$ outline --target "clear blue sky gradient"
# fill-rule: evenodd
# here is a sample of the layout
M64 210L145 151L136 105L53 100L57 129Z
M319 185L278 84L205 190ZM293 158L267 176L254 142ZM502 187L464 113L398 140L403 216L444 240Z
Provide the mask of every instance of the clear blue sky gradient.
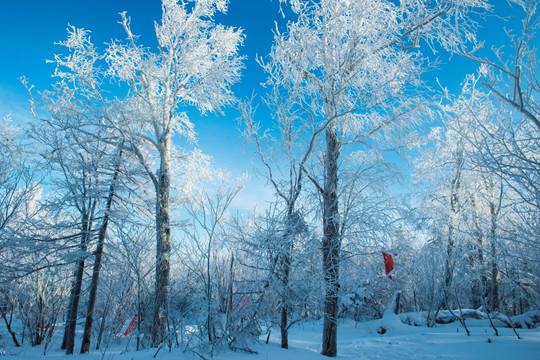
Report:
M47 64L45 59L52 59L54 53L63 50L54 43L65 39L67 24L91 30L93 42L102 48L113 38L124 39L123 28L117 23L120 19L119 12L126 11L131 18L134 33L141 35L141 41L152 48L155 44L154 21L159 21L161 14L161 0L95 0L91 1L73 0L3 0L0 5L0 117L11 114L15 121L21 122L32 118L28 109L28 97L18 78L25 75L38 91L50 86L54 64ZM264 80L264 75L255 61L255 55L266 55L271 47L276 20L281 28L285 26L278 0L230 0L228 13L217 17L217 21L227 25L243 28L246 38L241 52L247 57L242 82L234 87L237 96L241 98L249 97L254 92L262 92L258 85ZM223 115L193 116L199 141L198 145L204 152L213 156L218 166L230 169L234 175L251 170L249 154L245 154L240 150L241 140L237 121L238 113L230 109ZM458 92L464 76L477 68L476 64L456 56L450 58L447 54L438 54L443 63L438 70L430 72L426 79L431 82L436 78L453 92ZM495 11L497 15L510 17L510 23L494 17L483 22L478 37L485 40L487 47L504 45L505 36L503 30L504 24L515 26L519 10L509 8L503 0L497 0ZM264 190L260 179L249 186L244 197L267 198L270 190Z
M154 21L159 21L161 16L161 0L98 0L90 1L68 0L27 0L23 1L2 1L0 5L0 48L2 52L0 59L0 117L10 114L14 120L21 123L32 119L28 107L28 95L18 79L22 76L27 77L37 90L44 90L55 80L51 78L55 65L46 63L46 59L52 59L55 52L63 52L62 47L54 44L65 39L67 24L91 30L92 41L103 49L112 38L125 39L125 34L119 22L119 13L125 10L132 20L132 28L142 42L151 47L155 47ZM222 24L242 28L246 37L241 51L246 57L242 82L234 87L235 94L240 98L249 97L265 78L255 60L256 55L263 55L269 52L273 37L274 21L283 21L278 0L231 0L226 14L220 14L216 20ZM203 118L194 111L190 111L198 136L198 145L204 152L213 156L217 166L229 169L234 176L247 172L253 174L249 153L241 149L242 140L238 128L238 112L233 109L226 109L225 115L209 114ZM251 207L250 199L270 200L271 196L262 179L252 177L240 201L246 207Z

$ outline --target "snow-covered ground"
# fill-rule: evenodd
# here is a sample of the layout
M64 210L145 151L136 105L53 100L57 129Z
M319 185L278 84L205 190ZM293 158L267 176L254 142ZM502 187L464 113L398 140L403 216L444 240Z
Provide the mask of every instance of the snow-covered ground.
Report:
M457 323L439 325L435 328L415 327L386 320L387 333L380 335L375 331L381 326L381 319L357 324L349 320L341 322L338 331L338 358L349 359L473 359L477 360L488 359L540 359L540 329L517 329L522 339L518 340L511 328L498 327L500 335L496 338L487 320L468 320L467 324L472 336L467 336L463 328ZM279 347L279 329L273 329L269 345L265 344L266 335L262 334L260 343L254 347L258 354L251 354L236 352L217 353L214 358L218 360L266 360L270 359L289 360L328 359L320 354L322 322L309 322L291 328L289 341L290 349L284 350ZM51 359L95 360L152 359L156 349L141 351L126 351L126 343L109 347L106 352L93 350L90 354L69 356L58 350L60 339L56 339L51 345L46 358ZM17 349L10 344L11 340L5 332L0 330L7 354L0 359L36 359L42 357L43 347ZM166 350L161 350L155 358L165 360L182 360L201 359L192 353L183 353L179 350L174 350L170 353ZM128 347L133 347L133 341Z

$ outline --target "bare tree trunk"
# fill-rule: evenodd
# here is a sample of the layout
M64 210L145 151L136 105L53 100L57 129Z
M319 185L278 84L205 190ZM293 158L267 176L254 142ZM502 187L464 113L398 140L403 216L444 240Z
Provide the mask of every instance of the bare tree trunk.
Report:
M322 354L326 356L335 357L337 354L337 327L338 305L339 277L339 266L341 243L339 228L338 193L338 161L340 153L340 147L338 139L336 126L333 123L326 131L326 151L324 161L324 172L323 215L323 229L324 233L322 246L323 256L323 270L325 285L324 317L322 347Z
M32 343L32 346L37 346L41 344L44 338L45 321L44 314L44 303L43 294L39 272L36 275L36 294L37 310L35 315L36 319L34 324L35 328L30 332L33 333Z
M84 259L77 260L75 271L73 277L73 281L70 294L70 298L66 323L62 345L62 349L66 349L66 354L73 354L75 332L79 301L82 285L82 281L84 270ZM87 250L85 245L84 250ZM83 250L82 246L80 250Z
M391 306L390 307L392 310L394 314L398 314L399 310L400 299L401 295L401 290L397 290L394 294L392 300Z
M233 289L234 275L234 255L235 254L231 253L230 261L229 274L229 292L228 311L227 309L228 313L227 319L229 323L230 324L232 320L233 306L233 293L234 287Z
M495 259L492 263L491 274L492 281L491 294L491 302L492 310L496 312L499 308L499 298L498 267L496 262ZM494 249L493 247L492 252L496 251L495 247Z
M81 349L81 353L89 353L90 347L93 322L93 317L97 295L97 291L104 247L104 242L108 225L113 199L115 195L115 188L120 169L120 159L122 155L122 150L120 149L118 156L118 162L115 169L109 191L102 225L99 232L97 247L95 253L95 259L90 288L90 292L88 305Z
M473 278L472 295L472 305L475 310L482 306L482 297L486 295L484 294L486 287L487 276L485 271L483 243L483 236L479 221L474 194L470 197L473 210L473 220L475 228L476 246L476 256L471 254L473 266L476 259L478 263L479 275Z
M108 315L110 305L111 297L111 296L110 291L106 301L105 307L103 311L101 323L96 344L96 350L99 350L101 343L106 322L106 319Z
M74 278L71 289L67 317L62 346L62 349L66 349L66 354L73 354L75 332L79 301L82 285L82 281L84 270L84 258L77 261L73 278ZM85 245L84 250L87 250ZM80 250L83 250L82 246Z
M288 330L289 326L288 317L290 297L290 274L292 258L292 253L294 237L299 231L300 221L300 217L295 214L294 209L294 202L288 204L288 209L286 223L286 227L283 236L283 243L279 255L279 267L282 285L281 310L280 333L281 331L281 348L288 349Z
M56 325L57 318L59 313L55 311L53 319L49 319L50 325L47 332L47 336L45 340L45 344L44 349L42 355L45 356L47 352L48 348L49 345L52 339Z
M289 297L289 281L291 261L291 256L290 254L291 248L288 243L285 252L287 253L282 254L283 258L282 262L283 280L282 278L283 286L283 292L281 302L281 320L280 324L281 336L281 348L288 349L288 319ZM290 240L286 235L286 241L289 242Z
M137 332L136 349L138 352L141 348L141 324L143 321L142 311L141 306L142 308L141 301L142 303L141 296L141 278L139 268L138 270L138 266L136 271L137 277L137 320L138 318L137 325Z
M212 240L212 236L209 237L208 250L206 255L207 259L207 267L206 271L207 291L207 323L208 339L209 343L212 343L214 339L214 329L212 313L212 290L211 267L211 258Z
M497 254L497 248L495 243L496 239L496 215L493 204L491 207L490 205L491 219L490 237L491 243L491 293L490 295L491 311L497 311L499 308L499 294L498 277Z
M157 232L156 257L156 281L153 324L152 329L152 341L154 348L163 342L167 331L168 305L170 262L171 243L170 240L170 218L169 211L170 189L170 137L164 136L160 144L160 153L161 161L156 192L156 228Z
M73 281L70 294L70 298L63 340L61 349L66 349L66 354L73 354L74 348L75 335L77 316L84 272L85 261L85 257L81 255L81 257L77 260L73 277ZM95 204L91 204L91 209L90 216L86 213L83 214L82 223L82 230L80 249L81 253L86 253L90 238L90 234L92 225L93 212L95 208Z
M457 222L457 217L459 213L459 195L458 195L461 183L461 174L464 162L463 150L457 154L456 165L456 172L453 180L451 184L450 205L450 209L448 231L447 254L446 253L445 275L441 300L439 303L439 310L443 304L448 304L449 291L452 283L454 266L454 251L456 239L456 231L455 226Z
M6 303L0 304L0 313L5 322L7 331L9 332L16 347L20 347L21 345L17 339L15 331L11 328L13 318L14 308L13 304L8 297L6 293L4 296L5 297L5 301ZM9 319L8 321L7 310L8 306L6 305L8 301L11 306Z
M457 196L456 189L452 189L451 200L450 214L448 236L446 256L445 271L445 275L444 279L442 299L441 304L447 304L449 295L449 291L452 283L454 262L453 256L455 245L455 218L457 215Z
M281 304L281 320L280 324L281 338L281 348L286 349L288 349L288 306L285 302L285 304Z

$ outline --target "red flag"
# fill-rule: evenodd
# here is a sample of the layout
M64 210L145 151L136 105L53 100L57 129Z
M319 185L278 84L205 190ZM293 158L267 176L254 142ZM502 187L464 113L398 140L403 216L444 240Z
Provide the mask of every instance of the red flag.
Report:
M391 254L389 254L384 252L381 254L383 254L385 269L386 277L393 282L392 275L394 272L394 262Z
M248 306L250 301L250 297L249 296L245 296L242 301L242 305L241 308L243 309ZM245 321L247 320L247 316L245 314L242 318L243 321Z
M136 315L135 315L130 322L128 326L125 330L123 334L125 336L129 335L130 333L136 329L137 322L138 320Z

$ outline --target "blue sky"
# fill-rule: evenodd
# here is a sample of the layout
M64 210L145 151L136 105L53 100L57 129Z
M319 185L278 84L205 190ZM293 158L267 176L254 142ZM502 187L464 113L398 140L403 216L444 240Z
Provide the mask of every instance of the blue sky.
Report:
M18 78L24 75L39 90L46 88L51 82L51 76L55 64L47 64L45 59L52 59L55 52L62 51L54 43L65 39L67 24L91 30L93 42L103 48L105 43L114 38L124 38L122 27L117 23L120 18L118 13L125 10L132 19L132 30L141 36L141 40L151 47L154 43L153 22L161 17L161 0L95 0L91 1L63 0L1 1L0 11L0 116L11 114L15 121L30 120L31 116L28 109L28 97ZM236 95L241 98L250 96L253 91L260 92L259 84L265 78L255 61L255 55L266 55L271 46L275 21L284 24L278 0L230 0L228 13L216 19L223 24L243 28L246 37L242 51L247 58L242 82L234 87ZM240 150L241 139L237 121L238 113L233 110L227 110L224 116L211 114L203 118L195 115L193 119L199 139L198 145L204 152L213 156L219 166L230 169L234 175L251 170L250 156ZM456 56L450 58L445 54L440 54L440 59L443 63L439 69L428 74L428 79L432 80L436 77L453 92L459 91L459 85L466 73L474 71L477 66L471 62ZM481 38L487 40L487 45L500 45L504 35L501 20L493 18L484 23L479 33ZM264 190L262 180L256 180L247 188L246 198L266 198L261 194L269 194L270 189ZM497 14L503 16L510 15L504 1L495 1Z
M26 0L24 1L3 1L0 7L0 47L2 51L0 58L0 90L2 97L0 101L0 111L5 113L14 102L27 101L27 97L24 89L17 78L25 76L40 90L51 84L51 75L54 69L54 64L46 64L46 59L52 59L55 52L60 52L64 49L54 43L65 39L67 24L90 30L93 42L102 48L113 38L123 39L125 35L122 28L118 23L120 19L119 12L124 11L132 18L132 28L135 33L141 35L141 41L150 46L155 46L154 21L161 18L161 0L98 0L88 1L66 0ZM255 62L255 54L264 55L269 51L273 37L274 21L283 21L278 0L231 0L227 14L220 14L216 20L226 25L242 28L246 36L242 52L247 58L242 83L235 86L237 96L247 98L265 77Z
M21 122L32 120L28 107L28 95L18 79L22 76L26 76L38 91L50 86L54 64L46 64L46 59L52 59L55 52L61 52L63 48L54 44L65 39L67 24L91 30L92 41L103 48L113 38L123 39L125 35L121 26L117 23L120 19L119 13L125 10L132 19L132 30L141 36L141 40L150 46L155 44L154 21L161 18L161 0L102 0L86 1L64 0L26 0L22 1L3 1L0 7L0 47L2 51L0 58L0 116L11 114L14 121ZM264 79L264 75L255 61L255 56L268 53L273 39L274 20L283 21L278 0L231 0L227 14L218 15L217 21L230 26L241 27L246 35L242 52L246 57L242 83L235 85L234 90L238 97L249 97ZM225 115L209 114L204 118L191 111L198 136L198 145L204 152L213 156L217 165L229 169L234 176L247 171L253 173L249 155L241 149L241 140L237 122L238 114L234 109L226 109ZM249 199L270 199L270 190L264 188L264 181L251 176L252 180L242 196L247 207Z

